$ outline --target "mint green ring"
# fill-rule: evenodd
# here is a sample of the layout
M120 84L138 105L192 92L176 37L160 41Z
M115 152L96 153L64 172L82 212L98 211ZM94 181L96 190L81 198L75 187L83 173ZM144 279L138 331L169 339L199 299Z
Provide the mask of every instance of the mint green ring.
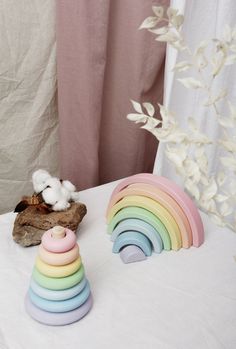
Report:
M33 279L41 286L48 289L53 290L61 290L70 288L74 286L79 283L82 279L84 275L84 268L82 264L78 271L71 275L66 277L56 278L48 277L42 274L38 271L36 267L34 267L32 275Z
M125 219L129 218L133 218L140 219L152 225L157 231L160 235L161 238L163 242L164 249L166 250L170 250L171 248L171 243L169 234L166 228L159 218L149 211L143 208L135 206L130 206L124 208L117 212L117 213L112 219L108 226L108 233L111 234L117 225L119 223Z

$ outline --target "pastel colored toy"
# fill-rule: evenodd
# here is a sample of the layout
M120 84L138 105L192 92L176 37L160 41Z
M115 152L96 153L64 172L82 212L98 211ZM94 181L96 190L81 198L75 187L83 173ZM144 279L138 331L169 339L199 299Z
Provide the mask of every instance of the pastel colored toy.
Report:
M63 238L59 239L53 237L52 231L51 229L44 233L44 234L42 238L42 244L45 249L51 252L57 252L61 253L66 252L70 250L75 246L76 242L76 236L73 231L69 230L70 229L65 229L65 235Z
M75 296L81 292L85 286L88 280L84 277L79 283L72 287L67 289L59 290L52 290L45 288L42 287L34 281L33 277L30 283L30 287L36 295L40 296L39 297L47 299L47 300L58 301L69 299Z
M173 198L168 194L164 192L158 188L144 183L136 183L131 185L130 185L123 190L114 195L109 203L108 212L110 212L111 208L120 200L126 196L131 196L136 195L147 197L152 199L159 203L168 210L176 222L180 230L182 239L183 247L188 248L192 245L192 232L187 218L185 214L181 208Z
M75 309L82 305L88 298L90 294L90 287L88 281L87 283L83 290L78 294L72 298L66 300L56 301L50 300L43 298L39 297L37 294L36 295L30 287L29 291L29 296L31 300L31 302L39 308L46 311L53 312L67 312Z
M108 225L108 233L111 234L115 227L122 221L129 218L136 218L144 221L152 225L159 234L160 235L163 242L164 248L166 250L170 250L171 248L171 243L170 239L169 234L162 222L152 213L147 210L140 207L126 207L122 209L121 209L112 219Z
M142 240L143 235L147 238L155 252L160 253L163 245L165 250L177 250L182 247L187 248L191 246L199 247L204 242L204 231L202 221L198 211L195 205L189 196L179 187L174 183L163 177L145 173L132 176L120 182L114 190L111 196L107 211L107 215L108 233L111 234L111 240L114 242L113 247L113 252L120 252L121 259L126 263L135 261L136 255L138 260L143 257L139 254L141 246L130 240L125 241L125 234L134 232L137 234L134 239L138 240L138 234ZM133 244L134 250L130 249Z
M41 260L46 263L51 265L55 265L59 266L64 265L71 263L77 258L79 257L79 248L77 244L70 250L66 252L62 253L56 253L50 252L45 249L42 244L39 247L38 253Z
M92 298L89 284L85 276L84 269L79 252L79 248L76 242L75 234L70 230L60 226L56 226L43 234L42 241L32 274L30 285L25 301L25 307L30 316L39 322L50 325L65 325L76 321L83 317L92 308Z
M182 246L182 242L180 230L175 221L168 211L162 206L157 202L153 200L146 197L136 196L126 196L112 207L108 215L108 222L110 222L113 217L119 210L125 207L130 206L135 206L142 207L148 210L158 217L162 222L165 226L169 234L171 241L171 245L173 250L179 250Z
M142 261L146 259L146 256L142 250L138 246L134 245L128 245L121 250L120 255L120 256L122 260L125 264L135 262Z
M33 270L32 276L35 281L41 286L52 290L60 290L69 288L74 286L78 283L80 282L84 275L84 268L82 264L78 271L71 275L66 277L58 278L54 278L46 276L39 272L36 267Z
M131 219L127 219L120 222L113 231L111 237L111 241L115 241L120 234L127 231L135 231L141 233L147 237L151 242L153 247L153 250L157 253L161 253L163 246L162 240L158 232L151 225L144 221L139 219L135 219L129 218Z
M47 312L41 309L36 306L31 302L29 297L27 293L27 295L25 301L25 306L26 310L30 315L33 318L37 321L44 324L49 325L58 326L67 325L77 321L84 317L90 310L92 307L93 302L91 294L90 295L86 302L76 309L73 310L68 312L57 313L51 312Z
M80 256L71 263L66 265L56 266L47 264L41 260L39 256L38 256L36 260L35 266L40 273L46 276L48 276L54 278L61 278L66 277L78 271L81 265L81 260Z
M146 173L142 173L127 178L117 185L113 192L111 196L112 201L113 196L128 186L135 183L146 183L159 188L163 191L171 196L179 205L185 213L192 231L193 242L193 246L199 247L203 243L204 239L204 230L202 221L199 213L194 203L188 195L175 183L164 177L158 176L152 174Z
M113 245L113 250L111 250L115 253L119 253L122 248L128 245L135 245L139 247L143 251L146 256L150 256L152 253L152 247L150 242L148 238L144 235L140 233L133 231L128 231L118 235L118 236Z

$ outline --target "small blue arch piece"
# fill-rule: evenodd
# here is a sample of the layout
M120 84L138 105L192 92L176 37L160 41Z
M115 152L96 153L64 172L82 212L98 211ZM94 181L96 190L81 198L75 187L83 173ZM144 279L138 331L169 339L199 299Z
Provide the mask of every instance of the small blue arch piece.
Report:
M151 256L152 252L152 247L151 243L147 237L141 233L134 231L127 231L117 236L115 243L114 241L112 252L115 253L119 253L122 248L128 245L135 245L141 248L145 255L147 256Z
M111 241L115 241L118 236L122 233L126 232L127 231L134 231L139 232L146 236L151 242L152 243L154 252L159 253L163 250L163 243L159 233L158 232L152 225L140 219L130 218L128 219L122 220L116 227L113 231L111 237Z

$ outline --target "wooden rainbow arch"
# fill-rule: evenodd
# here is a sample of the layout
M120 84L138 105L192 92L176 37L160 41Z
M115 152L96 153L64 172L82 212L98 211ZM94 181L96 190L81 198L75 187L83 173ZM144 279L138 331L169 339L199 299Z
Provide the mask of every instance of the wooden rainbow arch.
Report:
M146 241L143 237L148 238L155 252L160 253L163 248L167 250L172 249L178 251L181 247L188 248L191 246L199 247L204 241L204 230L201 218L195 205L191 199L178 185L164 177L157 176L152 174L143 173L126 178L120 182L114 190L110 199L106 214L108 227L108 233L111 234L111 240L114 241L114 251L118 252L122 249L127 246L128 236L128 232L131 236L134 231L135 241L137 241L138 237L137 233L140 233L140 240ZM141 242L135 245L142 249ZM119 238L119 251L116 242Z

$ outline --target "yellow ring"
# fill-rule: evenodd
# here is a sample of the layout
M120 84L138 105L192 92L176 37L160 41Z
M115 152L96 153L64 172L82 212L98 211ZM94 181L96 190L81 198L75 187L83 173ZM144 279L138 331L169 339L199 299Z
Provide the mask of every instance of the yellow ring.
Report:
M47 264L41 260L39 256L38 256L35 264L38 271L42 274L49 277L55 278L59 278L68 276L75 273L80 267L81 265L81 260L80 256L73 262L69 264L60 266L55 266Z

